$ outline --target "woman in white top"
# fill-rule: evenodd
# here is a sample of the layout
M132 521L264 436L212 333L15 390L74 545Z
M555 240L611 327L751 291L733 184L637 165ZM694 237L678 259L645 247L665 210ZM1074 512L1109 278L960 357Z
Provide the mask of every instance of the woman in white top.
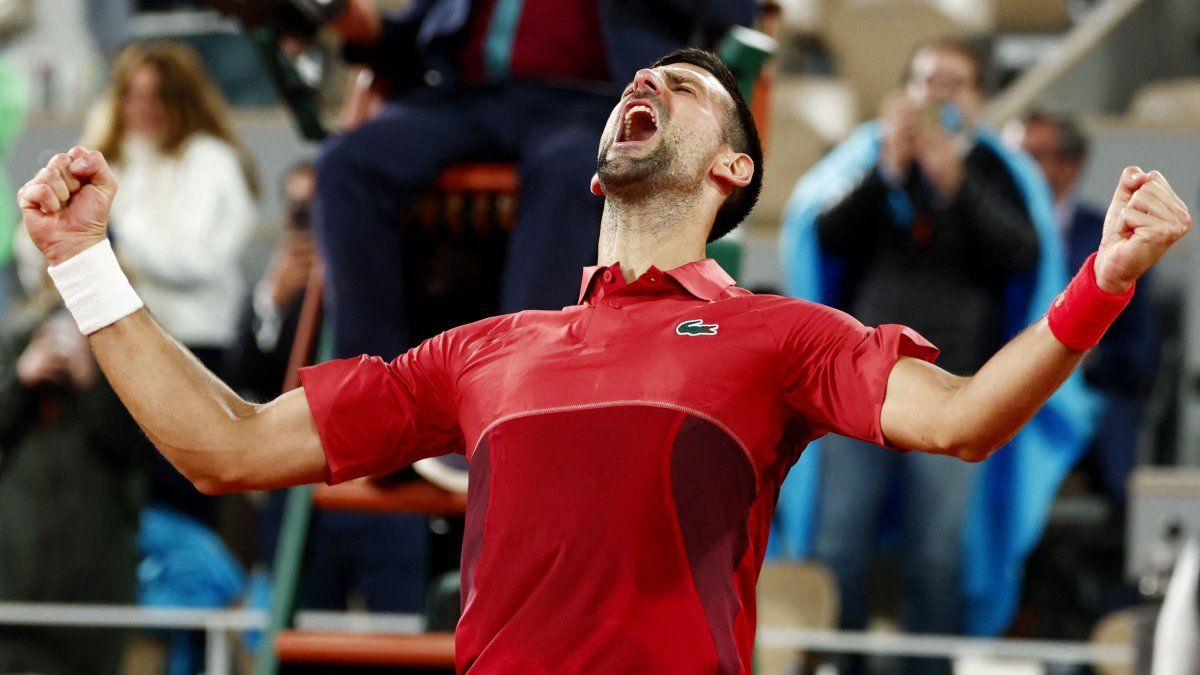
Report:
M112 208L110 230L115 248L138 293L159 322L212 370L219 371L224 351L233 341L246 284L240 271L240 257L255 225L256 178L244 148L231 131L228 108L194 51L182 44L152 43L127 47L115 61L110 88L91 116L82 144L102 151L116 172L121 187ZM200 494L158 455L151 471L151 498L212 525L215 520L214 501Z
M232 342L245 285L238 262L255 225L256 178L243 147L230 129L228 108L193 50L181 44L153 43L128 47L116 59L110 88L91 118L83 145L101 150L114 167L121 187L112 209L113 242L140 295L161 324L211 366L218 365L219 352Z

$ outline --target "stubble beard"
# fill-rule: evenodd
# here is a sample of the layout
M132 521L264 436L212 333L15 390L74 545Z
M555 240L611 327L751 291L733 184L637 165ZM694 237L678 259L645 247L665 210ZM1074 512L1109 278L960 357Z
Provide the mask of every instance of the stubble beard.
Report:
M609 158L606 147L597 159L597 173L606 196L624 200L640 200L661 191L669 185L674 161L673 153L666 143L661 142L651 152L641 157L624 157Z
M687 141L673 136L667 115L660 113L659 132L660 136L655 147L646 154L636 157L625 155L610 157L609 152L615 143L615 132L601 149L597 161L597 174L606 197L626 201L640 201L681 191L689 191L698 180L688 169L689 159L693 159Z

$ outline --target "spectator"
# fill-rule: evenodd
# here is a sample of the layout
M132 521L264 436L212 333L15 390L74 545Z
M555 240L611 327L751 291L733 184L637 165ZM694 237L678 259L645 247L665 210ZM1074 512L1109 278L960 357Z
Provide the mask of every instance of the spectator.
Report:
M7 321L0 342L0 600L11 602L104 603L131 604L134 600L137 537L140 510L146 497L148 460L155 452L100 373L85 339L67 313L55 310L42 319ZM49 627L27 628L0 626L0 672L41 672L69 675L117 674L125 635L120 630Z
M1046 309L1065 276L1054 240L1050 201L1035 167L1004 150L989 133L976 127L975 118L983 103L982 61L968 41L942 38L917 48L906 67L903 88L884 102L881 119L859 129L801 181L789 208L782 244L789 293L839 306L867 324L901 323L913 327L947 350L941 366L955 373L972 374L1005 340ZM1021 518L990 514L990 526L970 528L977 538L964 542L964 528L974 488L980 467L937 456L902 455L843 437L828 436L819 456L809 450L783 491L780 540L793 553L809 553L832 566L841 593L841 626L863 630L868 620L868 568L892 483L901 482L904 498L897 523L904 537L906 595L901 620L907 630L924 633L999 632L1006 627L1017 601L1021 564L1032 544L1024 523L1047 505L1023 503ZM1057 480L1075 458L1071 451L1081 443L1071 410L1064 412L1050 463L1039 467L1040 480ZM911 663L911 671L949 672L946 661ZM972 560L973 570L963 570L964 551L978 545Z
M417 516L324 512L313 513L307 552L308 566L300 603L310 609L344 610L351 592L359 593L371 611L418 612L424 610L427 542L426 518ZM264 275L243 303L237 338L229 351L227 378L229 385L253 400L273 400L281 390L297 328L306 285L316 258L310 225L315 185L314 166L301 162L286 173L283 186L284 235ZM262 562L269 565L274 557L286 500L286 491L273 491L267 496L259 523L259 552Z
M1128 477L1137 461L1138 436L1145 401L1156 375L1161 335L1159 319L1152 304L1151 275L1138 281L1138 292L1098 346L1089 352L1082 366L1085 381L1102 395L1102 405L1097 408L1096 433L1085 456L1085 468L1098 479L1099 487L1120 505L1124 503ZM1088 140L1076 121L1066 116L1035 110L1005 129L1006 140L1028 153L1042 169L1054 196L1056 220L1063 238L1068 269L1078 269L1097 246L1102 234L1105 213L1081 199L1078 189L1088 152Z
M378 75L392 83L393 97L376 119L327 143L318 165L319 180L314 223L327 268L327 305L334 327L335 356L400 353L413 344L405 303L404 240L394 224L402 204L421 194L448 163L469 160L516 160L523 190L500 292L500 310L557 309L576 301L568 290L577 284L579 267L594 263L602 202L586 190L595 168L596 140L622 86L640 65L686 43L693 34L717 38L732 25L751 23L758 3L753 0L665 0L661 2L574 0L479 1L421 0L404 13L380 17L366 0L352 0L335 24L348 42L348 57L370 64Z
M158 43L127 47L115 60L110 88L93 113L82 144L101 150L114 167L121 184L121 194L112 207L112 229L115 246L141 297L166 329L207 365L218 372L225 350L233 340L244 284L239 269L240 254L255 224L256 179L245 150L232 131L227 108L192 50L179 44ZM167 463L157 456L152 486L153 498L211 525L215 517L213 501L201 495Z

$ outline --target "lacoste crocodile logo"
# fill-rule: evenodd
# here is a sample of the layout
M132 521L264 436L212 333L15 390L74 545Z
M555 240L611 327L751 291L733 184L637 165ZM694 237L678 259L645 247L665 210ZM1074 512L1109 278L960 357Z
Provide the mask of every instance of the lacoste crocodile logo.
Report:
M677 335L697 336L702 335L716 335L718 332L719 324L705 324L702 319L694 319L680 323L676 328Z

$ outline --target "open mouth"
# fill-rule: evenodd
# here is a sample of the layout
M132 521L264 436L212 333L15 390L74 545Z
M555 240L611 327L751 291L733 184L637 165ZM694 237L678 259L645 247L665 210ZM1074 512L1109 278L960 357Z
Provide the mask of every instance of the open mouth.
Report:
M647 103L639 101L632 101L627 106L622 117L622 125L619 131L617 141L619 143L628 143L643 142L652 138L657 131L657 116L654 110Z

